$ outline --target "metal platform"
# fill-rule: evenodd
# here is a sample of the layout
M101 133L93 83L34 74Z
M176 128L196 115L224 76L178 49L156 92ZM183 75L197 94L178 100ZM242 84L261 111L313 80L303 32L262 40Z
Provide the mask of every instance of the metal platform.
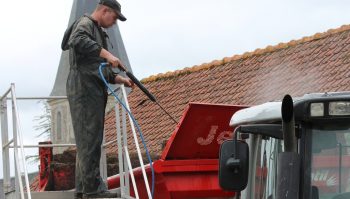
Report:
M74 197L74 192L72 191L46 191L44 192L33 192L31 193L32 199L48 199L46 198L55 199L73 199Z
M49 199L47 198L54 199L73 199L74 197L74 192L72 191L46 191L44 192L32 192L31 195L32 199ZM121 198L113 198L116 199L134 199L131 197L123 197ZM103 198L97 198L100 199L105 199Z
M74 197L74 192L72 191L46 191L44 192L31 192L31 198L34 199L49 199L47 198L54 199L73 199ZM16 197L16 193L14 190L13 192L7 193L5 194L5 198L11 199L15 199L19 197ZM28 199L27 194L25 191L25 198Z

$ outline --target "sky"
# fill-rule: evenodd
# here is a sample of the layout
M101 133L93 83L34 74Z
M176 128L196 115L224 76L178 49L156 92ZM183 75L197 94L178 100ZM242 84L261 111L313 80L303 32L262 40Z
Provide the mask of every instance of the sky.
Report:
M133 72L137 78L142 79L155 74L177 70L239 54L272 45L308 36L350 23L350 1L346 0L244 0L151 0L145 1L137 0L119 0L122 6L122 12L127 17L127 21L118 23ZM10 1L0 0L1 13L0 52L0 97L9 88L11 83L15 83L17 97L28 97L49 96L54 83L61 53L60 44L68 22L73 0L22 0ZM34 129L34 117L43 114L43 106L36 101L19 102L20 116L25 144L34 144L46 138L35 138L39 132ZM29 170L36 170L38 165L32 165ZM2 178L2 165L0 165L0 178ZM36 153L37 149L32 149L29 153Z

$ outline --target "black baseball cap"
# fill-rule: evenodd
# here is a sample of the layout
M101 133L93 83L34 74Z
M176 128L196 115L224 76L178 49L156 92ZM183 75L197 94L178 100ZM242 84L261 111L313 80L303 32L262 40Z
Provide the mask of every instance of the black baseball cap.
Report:
M121 13L121 5L115 0L100 0L99 4L107 6L114 10L118 15L118 19L122 21L126 21L127 20L125 16Z

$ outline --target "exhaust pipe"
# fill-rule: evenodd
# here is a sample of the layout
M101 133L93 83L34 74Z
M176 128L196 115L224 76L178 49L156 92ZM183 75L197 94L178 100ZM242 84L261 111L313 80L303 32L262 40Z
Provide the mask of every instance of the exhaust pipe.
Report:
M281 152L278 156L277 181L277 199L299 199L300 169L300 157L297 151L297 140L295 134L294 108L292 97L289 95L287 95L283 98L281 110L282 114L283 137L284 145L284 152Z
M287 95L283 98L281 110L282 116L283 137L284 143L284 151L287 152L297 152L297 140L295 134L295 130L294 111L294 107L292 97L289 95Z

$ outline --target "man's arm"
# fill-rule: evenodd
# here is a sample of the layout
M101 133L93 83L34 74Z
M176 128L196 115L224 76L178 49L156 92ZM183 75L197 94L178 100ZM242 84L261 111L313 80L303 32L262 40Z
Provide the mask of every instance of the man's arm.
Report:
M100 54L102 47L102 46L98 44L94 39L93 41L93 26L94 26L90 20L86 18L82 18L78 23L75 28L72 32L68 42L69 47L73 47L76 52L90 56L94 56L98 57Z

